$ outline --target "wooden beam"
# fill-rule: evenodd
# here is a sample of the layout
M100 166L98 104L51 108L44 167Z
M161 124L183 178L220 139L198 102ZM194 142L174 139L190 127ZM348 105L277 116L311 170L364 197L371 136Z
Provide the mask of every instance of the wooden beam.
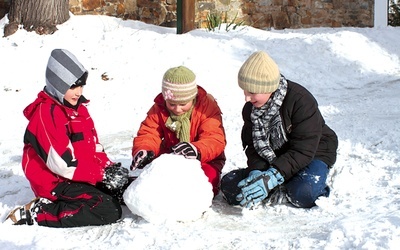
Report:
M195 4L196 0L178 0L177 3L177 34L182 34L190 31L194 29L195 29Z

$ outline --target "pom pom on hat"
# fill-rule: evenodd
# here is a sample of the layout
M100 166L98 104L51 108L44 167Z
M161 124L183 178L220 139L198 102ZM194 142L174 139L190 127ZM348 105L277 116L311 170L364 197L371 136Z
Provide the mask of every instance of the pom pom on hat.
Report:
M247 91L251 93L256 93L260 94L267 93L272 93L278 88L280 80L280 74L278 66L268 54L262 51L259 51L252 54L244 63L240 69L238 75L238 81L240 88Z
M195 98L197 94L197 85L195 80L196 78L195 74L189 69L183 66L178 67L170 68L165 73L163 77L162 86L162 94L165 100L173 104L183 104L187 103Z

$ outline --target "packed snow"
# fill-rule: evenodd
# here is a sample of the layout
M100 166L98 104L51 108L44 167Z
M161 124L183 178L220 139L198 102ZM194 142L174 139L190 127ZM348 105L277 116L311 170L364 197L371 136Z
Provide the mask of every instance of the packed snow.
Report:
M135 214L143 218L147 221L155 224L179 222L188 222L197 220L211 207L213 196L212 186L202 169L199 161L195 159L187 159L181 155L163 154L146 166L135 181L130 184L123 196L126 206Z
M84 95L91 100L89 108L99 134L100 139L111 159L118 161L128 168L130 164L132 141L154 98L161 90L161 79L167 68L185 65L195 72L198 83L215 97L222 110L227 139L226 155L227 161L222 174L234 169L245 167L246 159L240 142L241 117L244 95L237 82L237 71L249 55L258 50L264 50L275 60L286 77L301 84L310 90L319 102L320 109L327 123L339 136L338 159L330 173L328 183L332 189L330 197L317 200L317 206L310 209L301 209L286 205L280 205L249 210L227 205L220 194L212 200L212 204L196 221L153 223L123 207L123 216L121 222L104 226L58 229L35 226L16 226L0 223L0 249L397 249L400 244L400 52L400 28L389 27L377 28L321 28L274 30L268 31L242 26L235 30L209 32L202 28L178 36L175 29L149 25L142 22L103 16L73 16L52 35L40 36L21 29L10 37L0 38L1 72L0 107L0 220L3 221L10 210L31 200L34 196L21 168L22 140L27 121L21 112L45 85L45 69L50 52L56 48L64 48L74 53L90 72ZM188 200L187 194L176 191L173 197ZM8 21L6 17L0 20L1 31ZM131 171L130 175L139 175L138 171ZM165 208L173 205L165 202Z

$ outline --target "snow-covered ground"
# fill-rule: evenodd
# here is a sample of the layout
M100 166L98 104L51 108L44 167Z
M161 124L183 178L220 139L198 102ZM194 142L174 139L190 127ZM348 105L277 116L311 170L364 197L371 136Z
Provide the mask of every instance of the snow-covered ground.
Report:
M196 73L198 83L215 96L222 110L228 145L226 149L227 161L223 173L245 166L245 158L240 142L241 113L245 98L237 83L237 72L247 57L256 50L265 50L275 60L286 77L307 87L316 97L326 121L339 137L338 159L330 174L331 197L318 200L318 206L311 209L299 209L284 205L251 210L228 206L219 194L203 217L193 222L154 224L134 214L125 206L122 222L108 226L65 229L56 229L34 226L15 226L0 224L0 249L272 249L396 249L400 244L400 52L400 28L319 28L292 30L266 31L243 26L237 30L209 32L201 29L177 36L176 29L155 26L136 21L126 21L106 16L72 16L54 35L41 36L21 30L9 37L0 39L1 70L0 87L0 220L4 220L9 210L32 199L33 195L21 169L22 139L27 122L21 111L32 101L45 84L45 67L51 51L55 48L65 48L74 53L90 72L84 95L91 100L89 109L94 120L101 140L111 158L127 167L130 163L132 139L154 98L160 92L162 75L170 67L185 65ZM1 31L8 19L3 18L0 22ZM102 75L109 77L107 81L102 80Z

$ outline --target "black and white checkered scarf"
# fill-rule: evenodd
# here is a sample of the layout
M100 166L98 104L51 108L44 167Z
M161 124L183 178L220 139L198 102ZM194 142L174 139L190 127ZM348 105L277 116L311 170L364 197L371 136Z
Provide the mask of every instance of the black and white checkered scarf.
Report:
M287 140L285 129L284 129L279 111L287 92L287 81L282 75L280 81L278 88L264 105L259 108L252 107L251 118L253 125L252 134L254 146L259 155L271 163L276 157L274 150L279 149Z

